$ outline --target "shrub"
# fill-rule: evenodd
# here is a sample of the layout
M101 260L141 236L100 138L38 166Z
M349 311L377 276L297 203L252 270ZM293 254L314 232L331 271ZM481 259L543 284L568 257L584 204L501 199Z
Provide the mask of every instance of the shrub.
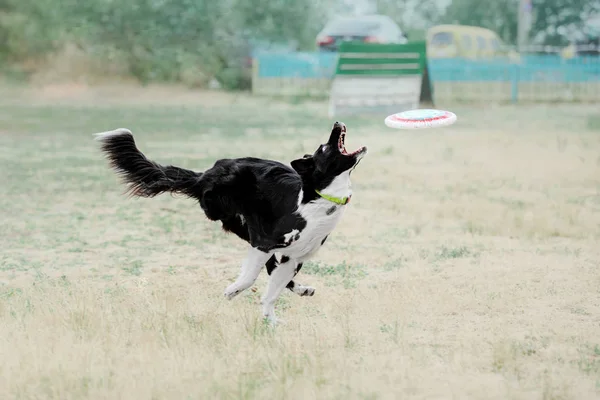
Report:
M314 38L326 18L319 3L311 0L232 0L219 2L212 0L172 0L168 1L146 0L99 0L87 2L76 0L0 0L0 63L39 66L46 55L55 53L68 44L75 44L81 48L99 65L105 64L108 72L112 63L124 64L128 73L142 82L163 81L185 81L195 85L204 85L214 77L227 89L245 89L250 87L250 69L245 61L252 51L251 40L284 42L294 40L299 42L301 48L308 48L314 45Z

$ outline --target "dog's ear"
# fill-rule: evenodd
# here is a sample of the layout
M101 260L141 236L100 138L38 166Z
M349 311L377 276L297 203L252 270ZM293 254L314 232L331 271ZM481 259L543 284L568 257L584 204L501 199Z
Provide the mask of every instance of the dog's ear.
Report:
M303 158L294 160L291 163L292 168L297 171L301 175L314 172L315 167L314 160L311 155L306 154Z

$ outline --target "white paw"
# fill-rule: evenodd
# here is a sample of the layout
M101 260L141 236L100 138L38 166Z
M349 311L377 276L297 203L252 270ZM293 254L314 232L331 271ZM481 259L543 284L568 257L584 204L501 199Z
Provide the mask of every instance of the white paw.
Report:
M243 291L236 283L233 283L226 288L224 293L224 297L225 297L229 300L233 299L234 297Z
M269 324L270 326L285 325L285 321L281 319L276 317L275 314L268 314L270 315L265 315L264 318L265 323Z

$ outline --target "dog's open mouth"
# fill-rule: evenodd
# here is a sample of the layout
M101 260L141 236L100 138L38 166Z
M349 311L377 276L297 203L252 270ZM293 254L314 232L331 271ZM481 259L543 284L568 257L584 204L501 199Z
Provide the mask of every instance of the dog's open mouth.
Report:
M348 153L345 147L346 126L342 126L342 131L339 138L338 143L338 148L341 154L347 156L353 156L365 150L365 147L363 146L351 153Z

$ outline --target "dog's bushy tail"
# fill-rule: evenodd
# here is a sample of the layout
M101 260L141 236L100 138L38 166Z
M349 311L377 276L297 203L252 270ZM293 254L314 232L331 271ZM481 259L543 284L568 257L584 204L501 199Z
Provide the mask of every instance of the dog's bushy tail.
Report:
M132 133L127 129L121 128L115 130L95 134L96 140L101 141L101 149L105 154L110 162L110 166L120 174L128 186L127 192L133 196L152 197L165 192L180 193L199 200L202 173L197 173L193 171L173 166L163 166L146 158L144 154L137 148Z

